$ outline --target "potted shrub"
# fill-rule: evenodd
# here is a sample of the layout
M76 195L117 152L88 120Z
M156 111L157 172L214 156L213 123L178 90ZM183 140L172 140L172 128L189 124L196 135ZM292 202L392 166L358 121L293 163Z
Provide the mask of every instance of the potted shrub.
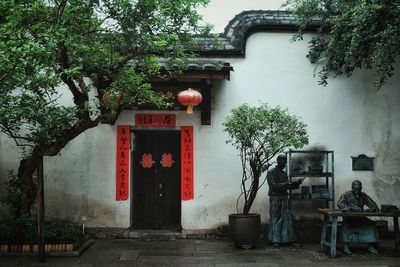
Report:
M264 172L268 170L271 165L271 160L278 154L289 148L301 148L308 143L308 136L306 130L306 125L295 116L288 114L287 110L277 107L269 107L267 104L263 103L258 106L254 107L244 104L232 110L223 123L224 130L228 133L229 137L226 142L234 146L239 152L242 170L241 189L241 193L238 198L236 204L237 214L229 214L229 233L236 245L242 248L249 248L253 247L257 244L261 229L260 214L250 213L251 207L256 197L258 191L264 182L260 183L260 178ZM243 198L243 206L240 213L238 208L239 202Z

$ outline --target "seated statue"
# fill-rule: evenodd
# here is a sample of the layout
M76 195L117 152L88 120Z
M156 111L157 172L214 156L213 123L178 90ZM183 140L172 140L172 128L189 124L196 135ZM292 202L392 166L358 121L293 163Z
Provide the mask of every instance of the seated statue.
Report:
M358 243L368 243L368 251L373 254L378 254L376 247L379 240L377 230L374 222L364 217L344 217L342 228L342 239L344 243L343 252L348 255L352 253L349 247L349 243L353 242ZM352 190L348 191L341 195L337 203L337 205L340 209L350 211L348 212L357 211L368 211L375 212L379 211L378 206L366 193L362 192L362 183L355 179L352 183ZM364 206L368 206L368 210L363 210Z

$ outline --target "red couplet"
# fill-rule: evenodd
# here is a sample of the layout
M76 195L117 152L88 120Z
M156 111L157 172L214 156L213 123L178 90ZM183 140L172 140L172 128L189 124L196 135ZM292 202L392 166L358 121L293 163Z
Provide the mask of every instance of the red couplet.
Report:
M189 200L194 199L194 183L193 150L193 126L182 126L181 129L181 200Z
M117 152L116 171L116 201L123 200L127 200L129 195L129 163L130 153L129 149L130 143L130 127L127 125L121 125L117 127L117 149L116 154Z

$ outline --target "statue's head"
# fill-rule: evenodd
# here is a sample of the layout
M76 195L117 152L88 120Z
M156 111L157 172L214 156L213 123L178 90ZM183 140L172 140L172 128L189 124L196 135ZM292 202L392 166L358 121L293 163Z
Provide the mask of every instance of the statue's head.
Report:
M286 156L283 154L279 155L278 154L277 161L277 166L281 169L282 169L286 166L287 160Z
M352 183L352 189L353 193L357 195L361 193L362 189L362 183L358 180L354 180Z

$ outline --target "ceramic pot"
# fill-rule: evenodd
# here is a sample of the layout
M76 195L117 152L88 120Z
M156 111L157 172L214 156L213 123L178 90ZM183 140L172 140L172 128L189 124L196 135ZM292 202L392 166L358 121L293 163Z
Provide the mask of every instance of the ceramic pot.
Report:
M248 215L240 214L229 214L229 234L231 238L234 242L236 246L242 248L247 249L255 247L258 242L261 231L261 225L260 214L249 213Z

